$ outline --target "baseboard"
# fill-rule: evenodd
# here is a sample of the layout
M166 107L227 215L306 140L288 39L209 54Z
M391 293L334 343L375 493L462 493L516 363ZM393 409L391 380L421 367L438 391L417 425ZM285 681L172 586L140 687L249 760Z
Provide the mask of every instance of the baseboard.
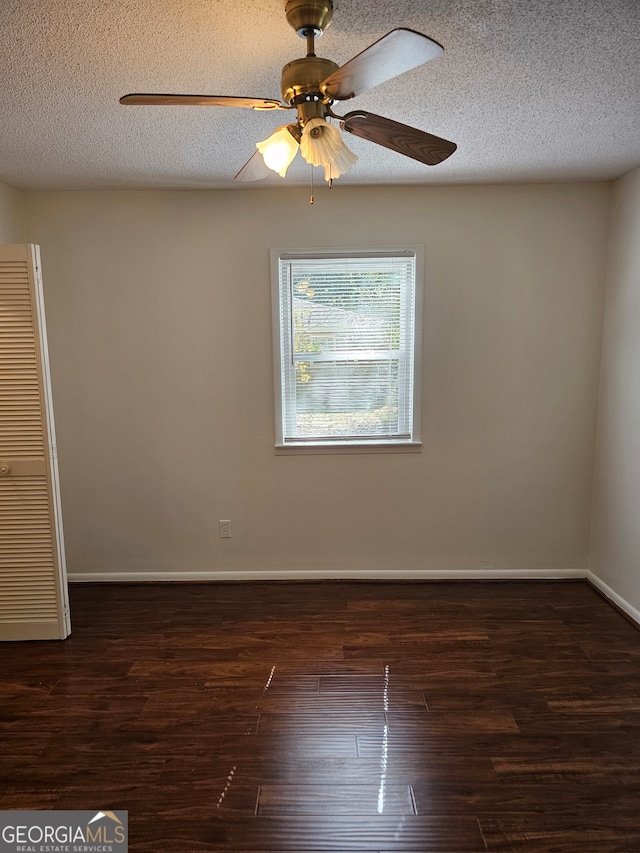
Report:
M550 569L483 569L424 570L359 570L355 569L329 570L324 569L280 571L267 570L143 572L69 572L68 579L70 583L137 582L172 582L261 581L284 580L295 581L314 580L379 580L383 581L406 580L431 580L435 581L452 580L478 581L491 580L585 580L585 570L580 568Z
M640 629L640 611L627 602L624 598L617 593L596 575L592 572L588 571L586 577L587 581L601 593L607 600L624 614Z

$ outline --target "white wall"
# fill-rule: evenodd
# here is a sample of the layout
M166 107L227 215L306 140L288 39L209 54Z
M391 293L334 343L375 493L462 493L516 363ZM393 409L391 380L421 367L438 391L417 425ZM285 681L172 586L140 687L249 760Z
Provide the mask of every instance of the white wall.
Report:
M601 383L596 452L590 569L596 582L640 622L640 167L616 183L614 188L601 374Z
M29 193L26 197L28 239L41 245L50 342L69 573L245 572L351 575L505 571L544 576L586 572L610 186L603 184L531 186L334 188L317 192L314 207L303 189L179 192ZM426 276L423 414L422 454L281 457L274 454L269 247L405 245L425 244ZM234 537L220 541L216 521L231 518Z
M0 183L0 244L25 243L25 231L23 197L23 193L4 184Z

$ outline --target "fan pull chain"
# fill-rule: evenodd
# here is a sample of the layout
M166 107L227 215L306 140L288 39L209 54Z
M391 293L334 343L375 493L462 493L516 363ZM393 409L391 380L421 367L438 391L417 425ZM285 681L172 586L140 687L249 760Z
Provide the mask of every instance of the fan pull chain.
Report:
M312 165L310 166L311 172L311 189L310 202L308 202L312 205L315 203L314 198L314 190L313 171L313 167Z

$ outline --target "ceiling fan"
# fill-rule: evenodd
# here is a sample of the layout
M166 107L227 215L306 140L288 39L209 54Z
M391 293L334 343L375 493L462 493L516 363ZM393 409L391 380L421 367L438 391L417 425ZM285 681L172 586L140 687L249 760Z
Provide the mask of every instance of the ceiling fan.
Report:
M126 105L187 105L240 107L263 111L296 109L297 121L279 127L267 140L256 144L257 150L234 178L238 181L254 181L266 177L271 169L283 176L298 151L313 166L324 165L326 180L330 183L354 164L357 158L346 146L339 131L330 121L335 119L342 130L432 166L448 158L457 149L455 143L364 110L356 110L341 116L334 113L332 108L335 101L347 100L441 55L444 51L441 45L424 35L406 28L394 29L340 67L334 61L315 56L315 41L332 22L333 0L287 0L285 12L288 23L306 43L306 56L292 61L283 67L281 80L282 102L274 99L209 95L128 93L119 102Z

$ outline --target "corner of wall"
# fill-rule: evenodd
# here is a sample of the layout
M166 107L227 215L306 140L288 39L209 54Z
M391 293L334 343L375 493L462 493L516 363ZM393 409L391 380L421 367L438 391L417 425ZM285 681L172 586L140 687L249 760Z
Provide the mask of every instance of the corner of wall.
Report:
M21 190L15 189L4 184L0 183L0 243L26 243L26 218L24 194Z
M637 342L640 260L640 166L611 183L601 351L592 489L590 535L587 579L636 623L640 623L640 536L637 531L635 512L637 490L640 486L640 456L636 439L639 398L637 390L640 349Z
M607 217L607 239L603 270L603 292L600 329L600 349L598 379L596 393L597 406L594 427L594 435L591 486L591 508L587 557L587 572L591 574L592 562L593 536L596 501L596 472L600 430L603 380L602 381L607 286L611 275L611 258L615 227L615 192L617 181L608 181L609 195Z

